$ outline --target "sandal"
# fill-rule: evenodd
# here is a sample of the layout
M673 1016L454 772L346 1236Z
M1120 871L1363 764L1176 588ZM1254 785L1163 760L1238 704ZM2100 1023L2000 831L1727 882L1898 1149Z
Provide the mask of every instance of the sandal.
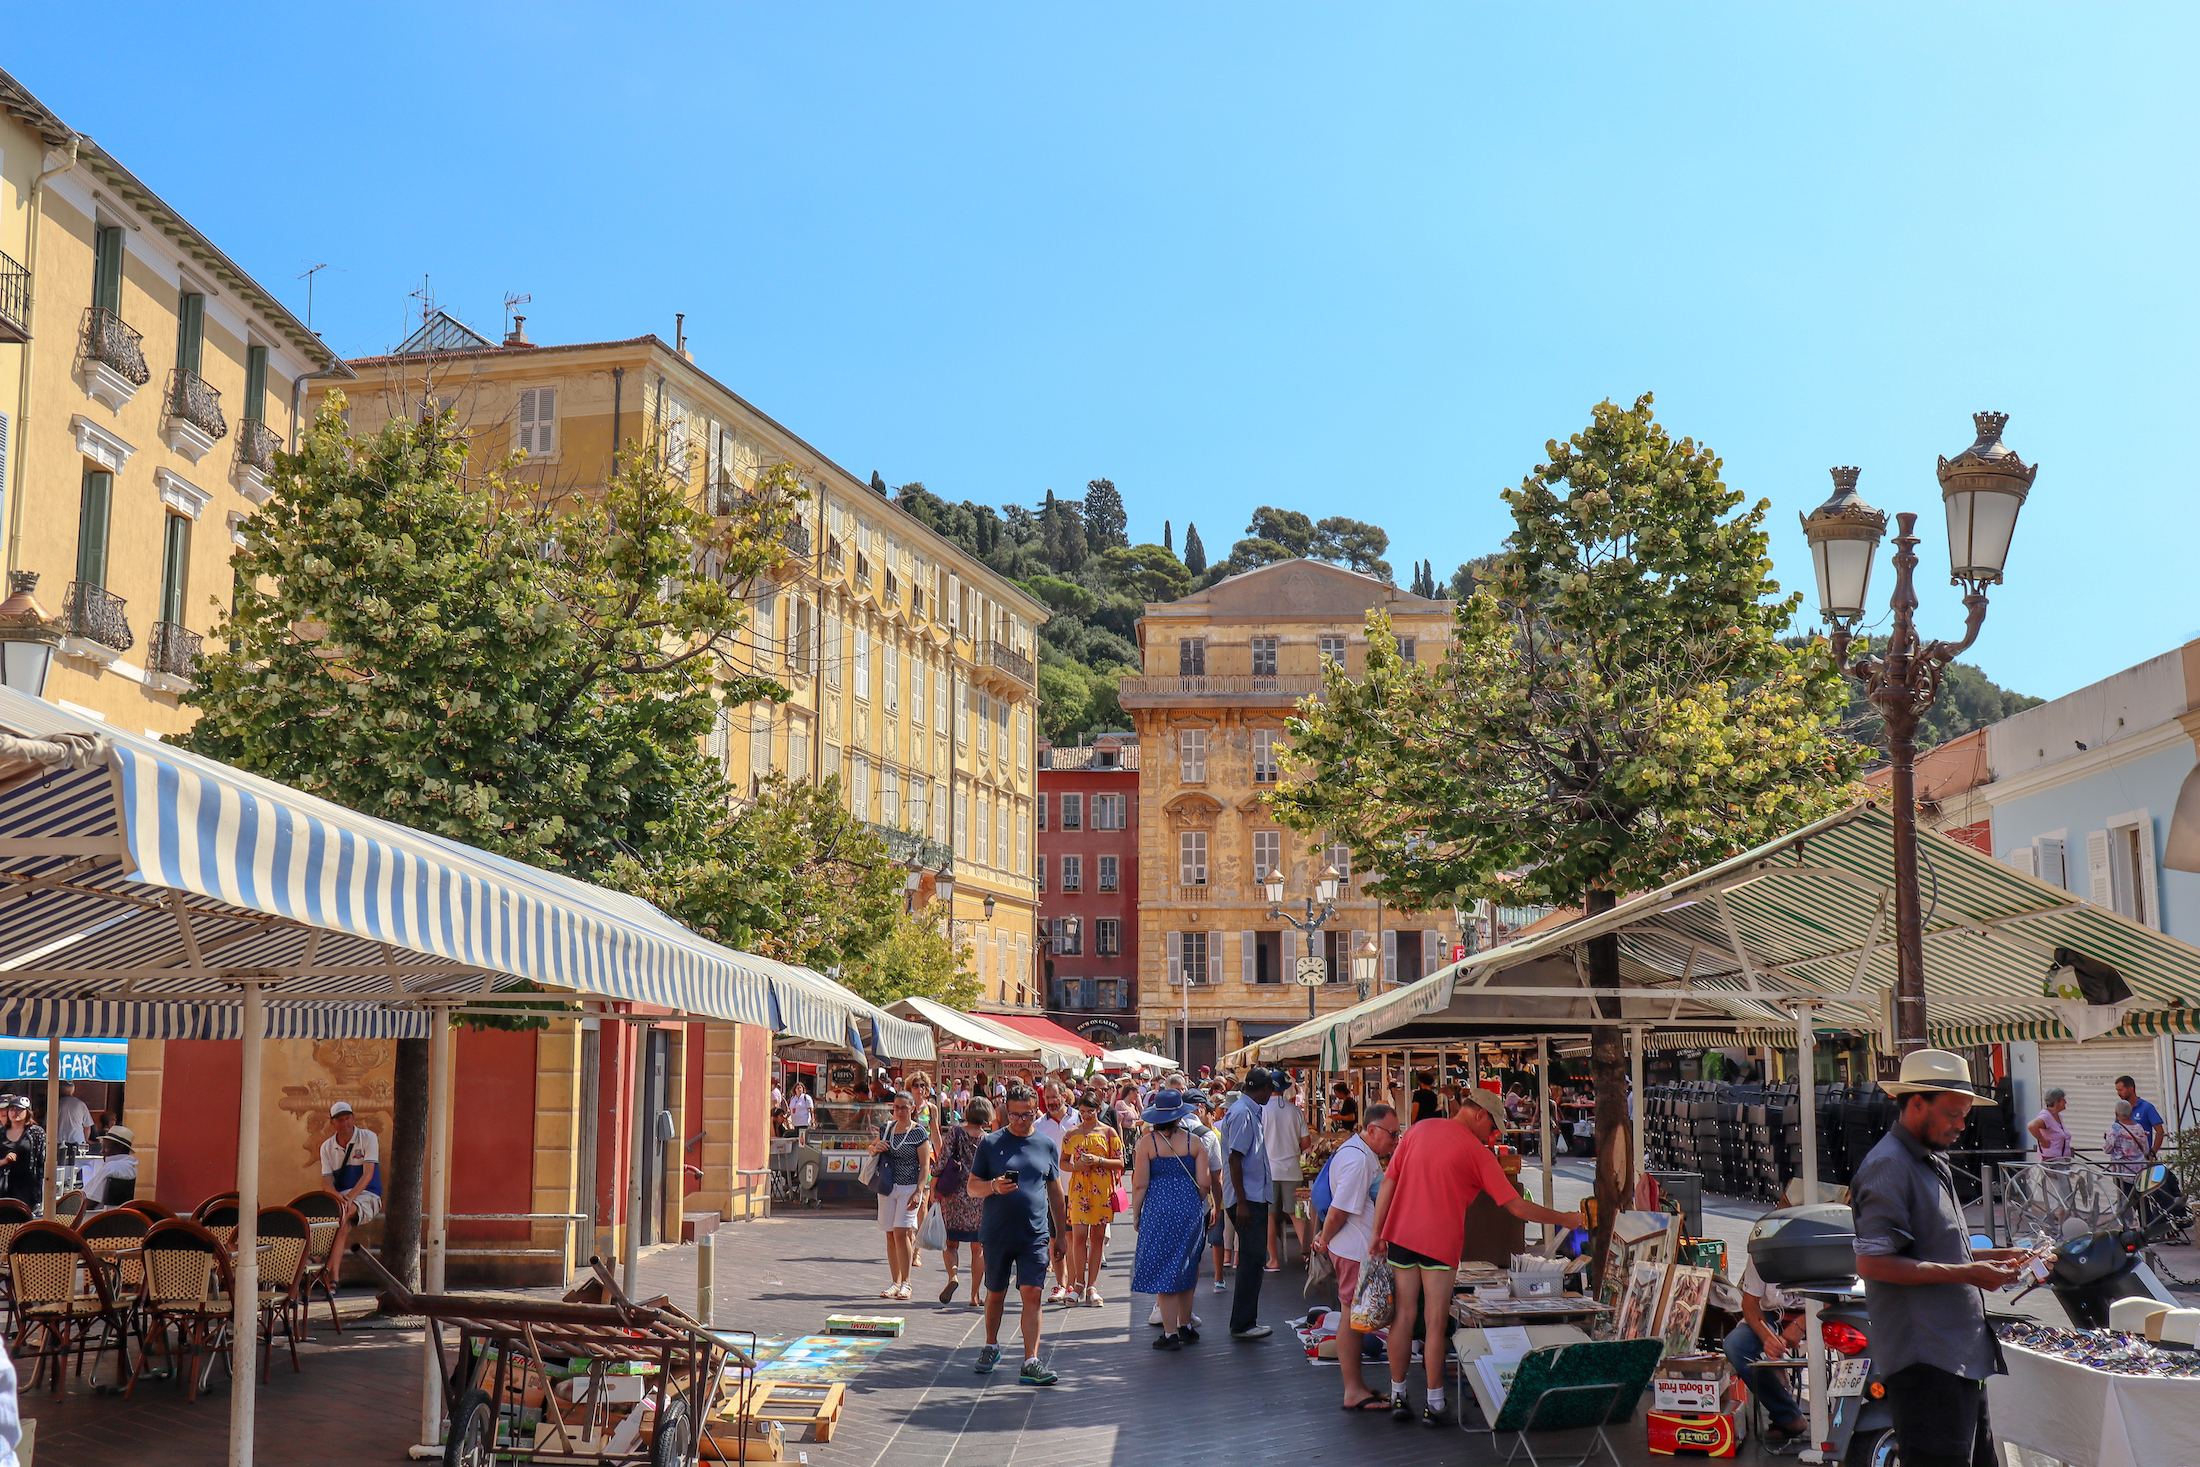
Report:
M1348 1413L1385 1412L1390 1409L1390 1404L1386 1398L1372 1394L1355 1403L1341 1405L1341 1409Z
M950 1302L958 1286L958 1279L954 1274L950 1274L937 1299L944 1304Z

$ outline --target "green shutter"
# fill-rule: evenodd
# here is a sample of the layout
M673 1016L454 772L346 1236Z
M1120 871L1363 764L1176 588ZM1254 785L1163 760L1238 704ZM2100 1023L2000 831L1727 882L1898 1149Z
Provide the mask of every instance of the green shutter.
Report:
M94 306L119 315L123 262L123 231L120 226L99 227L95 234L95 259Z
M80 506L79 539L76 580L103 588L107 571L109 529L113 481L113 473L88 469L83 476Z
M166 518L160 619L181 626L184 622L184 609L187 590L189 545L191 521L183 516L170 514Z
M178 314L178 337L176 366L195 376L200 375L204 322L204 295L187 291L180 296Z
M255 345L247 348L247 374L242 416L247 420L263 421L263 407L266 385L267 347Z

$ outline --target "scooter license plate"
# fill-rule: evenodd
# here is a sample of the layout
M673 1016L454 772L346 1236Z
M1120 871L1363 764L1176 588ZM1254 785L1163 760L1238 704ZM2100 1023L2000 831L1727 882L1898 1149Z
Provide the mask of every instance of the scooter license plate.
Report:
M1830 1363L1829 1380L1829 1394L1834 1397L1854 1397L1862 1394L1870 1372L1869 1358L1841 1358Z

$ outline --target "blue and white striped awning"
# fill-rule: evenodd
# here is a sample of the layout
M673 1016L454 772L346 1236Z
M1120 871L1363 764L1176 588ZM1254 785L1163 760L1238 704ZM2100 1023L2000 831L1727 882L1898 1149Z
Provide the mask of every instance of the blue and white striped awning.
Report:
M643 900L360 814L192 753L73 716L51 705L0 688L0 727L33 739L69 732L97 735L108 747L106 766L0 774L0 998L94 1001L142 1011L111 1024L199 1024L202 1020L142 1012L144 1004L235 997L242 976L265 981L271 1037L408 1033L412 1020L377 1006L459 995L491 996L524 980L544 989L757 1025L862 1052L865 1025L900 1024L820 974L712 944Z
M0 1003L0 1033L41 1040L55 1036L109 1039L172 1039L233 1040L241 1037L241 1004L232 1000L153 1002L115 1002L17 998ZM265 1006L264 1039L421 1038L430 1036L432 1024L428 1011L352 1001L286 1001L270 999Z

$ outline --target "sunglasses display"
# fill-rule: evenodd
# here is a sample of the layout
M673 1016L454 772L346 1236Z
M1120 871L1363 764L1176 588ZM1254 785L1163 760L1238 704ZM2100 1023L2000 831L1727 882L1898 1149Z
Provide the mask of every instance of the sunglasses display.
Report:
M2170 1378L2200 1378L2200 1352L2149 1343L2143 1336L2116 1330L2078 1330L2044 1325L2026 1320L1998 1322L1995 1332L2003 1342L2113 1374Z

